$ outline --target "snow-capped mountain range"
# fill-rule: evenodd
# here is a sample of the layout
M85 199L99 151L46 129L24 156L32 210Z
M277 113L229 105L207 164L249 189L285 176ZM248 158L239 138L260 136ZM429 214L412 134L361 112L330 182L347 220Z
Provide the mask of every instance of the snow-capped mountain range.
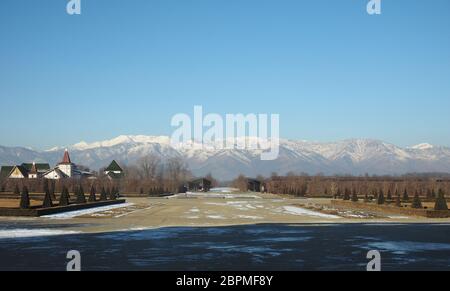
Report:
M209 173L222 180L229 180L240 174L248 176L269 175L273 172L280 174L285 174L289 172L316 174L321 173L328 175L337 174L346 174L361 175L366 173L380 175L389 174L393 175L416 172L450 172L450 148L425 144L404 148L378 140L364 139L354 139L325 143L303 141L281 140L279 158L273 161L260 161L261 150L242 150L234 149L230 150L216 149L213 145L202 148L199 146L175 148L171 146L169 137L161 136L127 136L123 135L113 139L99 142L90 143L82 142L68 147L73 161L95 170L106 166L114 159L125 165L133 165L141 158L148 155L157 155L163 160L173 157L179 157L185 160L194 174L200 176ZM45 151L36 151L20 147L6 147L0 146L0 165L12 165L24 162L48 162L54 166L61 158L65 148L55 148Z

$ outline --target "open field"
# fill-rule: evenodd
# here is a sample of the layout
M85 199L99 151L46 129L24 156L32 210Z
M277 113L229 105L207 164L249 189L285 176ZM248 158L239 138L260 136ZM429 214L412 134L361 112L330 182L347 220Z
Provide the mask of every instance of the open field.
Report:
M276 223L281 224L301 223L305 224L328 223L450 223L450 219L432 219L420 217L388 214L373 212L363 212L351 209L333 208L331 200L318 198L308 199L293 198L269 194L227 194L215 193L207 194L200 193L188 195L182 194L167 198L127 198L128 204L85 211L72 212L38 218L28 218L0 217L0 223L20 226L21 222L41 228L48 228L54 226L63 226L67 230L88 233L144 229L179 226L196 227L203 227ZM17 201L5 200L1 203L13 204ZM326 209L318 212L317 209Z
M0 208L19 208L20 204L20 199L0 199ZM30 198L30 205L31 207L38 206L42 206L42 201L35 200L31 200Z

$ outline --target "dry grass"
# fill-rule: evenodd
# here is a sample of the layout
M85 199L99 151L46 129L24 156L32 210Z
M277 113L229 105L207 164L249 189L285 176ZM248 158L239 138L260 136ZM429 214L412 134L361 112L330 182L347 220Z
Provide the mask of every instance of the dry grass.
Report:
M20 199L1 199L0 202L0 208L19 208L20 204ZM31 207L32 206L38 206L42 205L42 201L30 200Z

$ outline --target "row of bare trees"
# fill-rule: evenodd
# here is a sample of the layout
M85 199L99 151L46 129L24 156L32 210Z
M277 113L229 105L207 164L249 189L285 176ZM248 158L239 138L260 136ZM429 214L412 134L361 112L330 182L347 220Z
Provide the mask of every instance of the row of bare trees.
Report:
M441 189L447 193L450 191L450 180L443 180L428 178L417 178L413 177L395 178L379 177L381 178L339 177L324 177L316 176L312 177L298 176L290 176L286 177L272 177L266 181L266 185L268 192L275 193L290 194L300 196L323 196L332 197L341 195L345 192L352 193L354 192L361 196L377 193L381 190L385 193L404 193L405 191L413 195L416 193L424 197L429 196Z
M124 168L124 177L121 182L121 188L128 193L153 194L160 192L167 193L167 192L176 193L180 192L182 187L186 184L187 181L191 180L193 176L187 164L182 158L176 157L170 158L167 160L162 160L159 156L153 155L149 155L138 160L136 164L132 166L128 166Z
M394 177L352 177L354 176L340 177L310 176L304 175L293 175L283 176L273 175L269 178L258 177L258 179L264 185L265 191L276 194L288 194L297 196L332 197L340 197L346 193L356 193L356 195L364 197L366 195L373 196L381 191L384 193L392 193L392 195L408 193L413 196L417 193L421 197L433 198L440 189L446 193L450 193L450 179L437 179L433 178L416 176ZM235 187L243 191L247 189L247 180L244 176L240 176L231 183Z

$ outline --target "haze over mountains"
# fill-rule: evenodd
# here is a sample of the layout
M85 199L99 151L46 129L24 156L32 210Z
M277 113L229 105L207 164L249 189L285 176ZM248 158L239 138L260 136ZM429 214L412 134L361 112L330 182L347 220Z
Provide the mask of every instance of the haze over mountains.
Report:
M191 148L175 148L171 146L169 137L141 136L120 136L115 139L92 143L82 142L69 147L72 159L75 163L89 167L96 170L109 164L114 159L126 165L133 165L141 158L148 155L157 155L163 160L173 157L179 157L185 160L194 174L199 176L211 173L222 181L232 179L242 173L247 176L269 175L273 172L280 174L285 174L289 172L314 174L321 173L328 175L339 174L361 175L365 174L390 175L418 172L450 172L450 148L423 144L407 148L399 147L383 141L367 139L355 139L326 143L286 140L281 140L279 158L273 161L260 161L261 150L225 150L208 147L203 149L198 146ZM60 161L65 148L56 148L45 151L36 151L20 147L6 147L0 146L0 165L12 165L24 162L48 162L53 165Z

